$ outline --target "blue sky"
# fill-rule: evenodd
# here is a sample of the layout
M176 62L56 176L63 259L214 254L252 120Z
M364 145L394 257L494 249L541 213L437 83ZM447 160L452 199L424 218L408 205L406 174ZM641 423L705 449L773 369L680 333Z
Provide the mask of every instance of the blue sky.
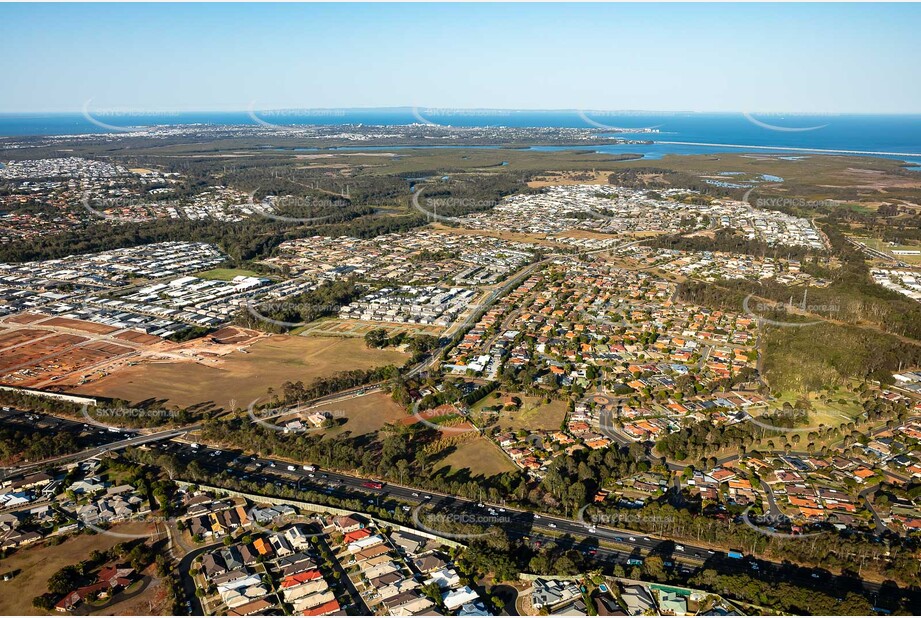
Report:
M921 113L921 6L914 4L740 4L578 4L256 4L0 4L0 111L77 111L91 98L94 109L155 110L231 110L285 108L423 106L461 108L568 109Z

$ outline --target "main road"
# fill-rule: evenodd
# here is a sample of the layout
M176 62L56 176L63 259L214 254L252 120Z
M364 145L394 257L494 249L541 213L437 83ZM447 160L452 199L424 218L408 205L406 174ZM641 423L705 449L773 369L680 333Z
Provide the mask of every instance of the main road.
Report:
M781 569L796 570L791 579L808 586L829 586L833 581L845 582L826 572L802 569L750 557L740 560L729 559L723 551L687 542L677 542L653 535L561 516L540 514L499 504L491 504L397 484L387 483L381 489L365 486L369 479L323 469L307 471L297 464L277 459L243 455L240 451L227 451L205 446L194 449L185 442L169 441L154 446L184 462L196 461L206 470L215 474L226 473L239 480L301 493L307 491L340 499L354 499L392 511L403 510L408 516L416 507L423 506L439 514L469 521L470 516L503 528L511 538L523 539L534 545L552 542L579 551L588 558L607 564L627 564L630 559L642 559L651 554L676 563L676 568L689 572L694 567L728 565L738 572L739 568L762 572ZM864 581L862 593L877 593L881 585ZM310 497L311 501L323 503L321 498ZM430 528L429 532L438 533L438 529Z

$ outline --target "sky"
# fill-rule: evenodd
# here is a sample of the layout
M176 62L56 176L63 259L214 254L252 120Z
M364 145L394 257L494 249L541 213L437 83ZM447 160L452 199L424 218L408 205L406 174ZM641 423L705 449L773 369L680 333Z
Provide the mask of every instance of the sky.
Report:
M0 112L77 112L90 100L93 109L155 111L339 108L412 106L450 108L852 113L921 113L921 4L209 4L0 4Z

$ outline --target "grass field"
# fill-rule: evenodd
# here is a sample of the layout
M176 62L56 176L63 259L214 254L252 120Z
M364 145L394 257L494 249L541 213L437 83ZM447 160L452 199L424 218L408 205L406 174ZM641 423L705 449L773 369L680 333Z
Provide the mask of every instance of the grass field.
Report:
M196 274L199 278L213 280L230 281L236 276L259 277L264 276L256 272L244 269L222 268L218 268L201 272Z
M468 470L471 476L482 475L488 477L504 472L515 471L516 467L496 445L486 438L482 437L478 437L458 445L445 457L437 461L435 467L447 466L456 471Z
M47 613L33 607L31 602L33 598L47 592L46 584L49 578L62 567L76 563L88 558L90 553L94 550L104 551L127 539L103 534L90 535L82 534L70 538L56 546L45 545L20 550L10 557L3 559L0 572L20 571L10 582L0 582L0 615L8 616L23 615L48 615ZM132 523L113 528L118 531L133 534L141 533L150 528L150 524Z
M906 263L914 265L921 265L921 255L894 255L892 250L912 250L914 251L921 250L921 245L891 245L878 238L873 238L855 237L854 240L862 243L871 248L891 256Z
M407 416L406 411L393 401L388 394L378 392L344 401L332 403L323 408L331 412L335 412L334 417L341 413L346 419L345 423L323 433L328 436L336 436L349 431L352 436L367 434L378 430L388 423L395 423Z
M544 404L541 398L511 393L523 401L521 407L518 411L500 411L498 419L498 426L504 431L516 431L520 429L528 431L538 430L551 431L560 429L567 412L567 405L565 401L559 400L553 400L548 404ZM490 395L476 403L470 410L474 413L479 413L486 407L500 405L509 395L504 393L498 399Z
M198 403L212 402L222 408L245 407L256 398L265 397L269 387L279 389L285 381L302 381L306 384L316 378L351 369L364 369L405 362L407 355L393 349L369 350L361 339L284 336L280 335L260 340L248 348L246 352L236 351L222 358L216 367L186 362L147 363L123 368L96 382L76 389L79 393L118 398L133 402L153 398L166 398L170 404L186 407Z
M838 388L832 393L828 401L821 401L816 395L810 398L812 409L809 414L809 420L807 426L790 432L785 432L783 436L772 438L775 445L780 444L789 439L795 434L800 436L800 443L804 448L808 443L808 434L820 426L837 426L855 420L863 411L858 398L847 390ZM769 410L779 410L785 402L794 405L801 395L793 392L782 392L778 398L771 405ZM761 442L766 443L767 439ZM756 412L754 416L759 416Z

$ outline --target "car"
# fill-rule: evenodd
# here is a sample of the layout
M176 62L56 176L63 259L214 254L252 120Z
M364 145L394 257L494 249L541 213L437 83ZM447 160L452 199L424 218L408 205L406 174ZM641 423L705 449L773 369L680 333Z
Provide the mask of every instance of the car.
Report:
M813 572L811 575L812 578L818 579L821 577L819 573Z
M636 538L631 536L628 540L632 542L635 542L636 540Z
M535 519L541 519L541 516L540 515L535 513L534 516Z
M422 499L426 500L430 500L433 498L429 495L426 495L422 497L424 498Z
M476 505L480 508L485 508L484 504L483 503L479 503Z
M408 512L411 510L409 506L403 506L402 509L403 511Z
M675 550L681 552L683 552L685 549L683 545L677 544L675 546Z
M557 528L557 526L556 524L551 522L547 525L551 528Z
M589 533L596 533L597 531L595 527L593 526L591 527L589 527L588 530Z
M315 474L311 473L310 474L309 472L308 477L313 478L315 478Z
M504 514L505 510L506 509L502 508L497 509L500 511L498 512L503 512Z
M707 550L707 553L711 555L713 555L715 552L712 550Z
M412 497L419 497L419 494L417 492L413 492L412 495Z

